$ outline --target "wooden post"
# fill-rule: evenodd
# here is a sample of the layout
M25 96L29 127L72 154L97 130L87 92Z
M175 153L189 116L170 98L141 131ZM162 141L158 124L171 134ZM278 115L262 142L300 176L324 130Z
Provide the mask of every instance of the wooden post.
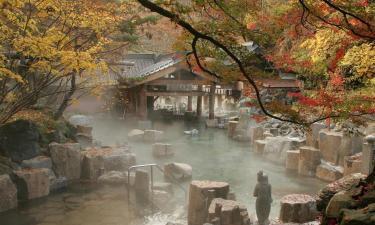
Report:
M214 110L215 104L215 100L216 84L214 83L213 82L210 86L209 103L209 119L211 120L215 118L215 114Z
M202 114L202 96L197 96L197 115L199 118ZM202 85L199 85L198 87L198 91L202 92Z
M138 114L141 118L142 119L147 119L147 99L145 86L142 86L140 92L139 101Z
M193 111L192 108L193 96L188 96L187 112L188 111L190 112Z

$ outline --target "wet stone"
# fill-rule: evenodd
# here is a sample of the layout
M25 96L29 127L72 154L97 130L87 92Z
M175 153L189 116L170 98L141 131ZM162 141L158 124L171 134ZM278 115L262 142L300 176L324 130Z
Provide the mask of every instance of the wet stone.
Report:
M48 195L50 191L50 185L49 174L48 169L42 168L38 169L24 169L15 171L16 182L18 193L18 198L21 200L28 200L43 197Z
M16 186L12 181L9 176L10 175L0 175L0 212L3 212L13 208L16 208L18 204L17 197L17 191Z
M51 158L44 156L38 156L28 160L23 160L21 164L21 167L26 168L45 168L52 169L52 162Z
M298 168L298 172L300 175L309 176L315 176L316 169L321 162L321 154L319 150L309 146L302 146L304 147L300 147L300 151Z
M224 182L210 181L192 181L189 188L188 216L188 224L193 225L200 225L206 222L208 214L208 208L214 198L221 198L225 199L229 192L229 184Z
M170 156L174 155L174 151L173 148L171 144L161 143L156 143L152 145L152 152L153 156L158 157L163 157Z
M297 171L298 169L299 158L300 152L299 150L290 150L288 151L287 152L286 169L292 171Z
M317 214L316 206L316 202L314 198L308 195L300 194L292 194L283 197L280 202L281 206L279 218L284 223L304 223L314 221Z
M323 163L319 165L316 170L316 177L320 179L325 181L332 182L339 179L343 177L343 168L338 166L334 166L328 163Z
M58 177L65 177L69 180L78 180L81 176L81 154L80 145L77 143L70 143L64 144L52 143L49 145L51 157L53 164L53 169Z

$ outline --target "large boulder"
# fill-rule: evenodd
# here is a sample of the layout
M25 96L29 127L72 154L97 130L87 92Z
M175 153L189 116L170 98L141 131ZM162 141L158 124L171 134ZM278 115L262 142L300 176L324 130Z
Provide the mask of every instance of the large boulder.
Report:
M49 173L48 169L44 168L40 168L38 169L26 169L18 170L14 172L15 176L15 182L17 186L18 194L18 200L28 200L43 197L48 195L50 191L49 187L50 187Z
M136 163L136 156L135 154L130 152L127 148L123 147L118 147L120 148L113 148L111 152L108 154L104 155L104 165L105 171L124 171L128 169L130 167L135 165Z
M17 121L6 124L0 127L0 154L4 156L9 157L16 162L20 162L24 160L30 159L39 155L41 150L39 145L40 139L40 134L37 125L30 121L24 120L17 120Z
M317 209L320 211L325 210L331 198L337 193L341 191L345 191L350 189L354 186L357 186L360 182L360 181L365 179L366 175L358 173L354 174L352 174L344 177L336 181L329 184L325 187L319 191L318 195L317 204Z
M300 194L292 194L283 197L280 202L281 204L279 219L284 223L304 223L314 221L316 216L318 215L316 208L316 202L314 198L308 195Z
M192 176L192 168L190 165L183 163L170 163L164 165L164 174L167 179L170 179L175 180L175 179L179 180L190 179Z
M224 182L210 181L192 181L189 188L188 214L188 225L201 225L205 223L207 219L208 215L208 209L213 199L218 198L226 199L229 192L229 184Z
M352 156L349 156L345 157L344 164L344 176L349 175L355 173L360 173L362 170L362 153L358 153Z
M23 160L21 164L21 167L26 168L45 168L52 169L52 161L50 157L44 156L38 156L28 160Z
M309 146L302 146L304 147L300 147L299 161L298 168L298 172L300 175L309 176L315 176L316 169L321 162L321 154L319 150Z
M9 175L0 175L0 213L17 207L18 203L17 198L17 189L15 185L10 178Z
M307 133L306 138L306 144L315 148L319 148L319 133L321 130L326 128L326 125L321 123L315 123L310 126L311 131Z
M369 205L365 208L356 210L344 209L341 215L340 220L341 221L340 225L371 225L375 224L375 203Z
M351 193L347 191L340 191L333 196L329 202L325 211L325 214L327 218L338 218L342 209L354 209L357 204L355 200L352 197Z
M264 149L263 155L268 159L276 163L284 164L286 163L287 153L288 150L293 150L297 149L304 144L304 140L297 138L283 137L280 136L276 137L268 137L265 139L266 143Z
M257 126L253 127L250 127L250 131L249 131L250 133L251 143L253 147L256 140L260 140L264 139L263 133L264 133L263 127L261 126Z
M352 143L353 141L351 137L341 132L326 130L328 129L324 129L319 132L319 148L322 153L322 158L326 161L330 162L337 165L343 166L345 157L353 154L353 148Z
M53 169L55 173L58 177L65 177L69 180L78 180L81 176L81 154L80 145L77 143L68 143L64 144L52 143L49 146L50 153L53 164Z
M108 154L103 150L99 149L95 149L93 148L82 152L81 173L81 178L85 179L94 180L98 178L104 171L104 154Z
M320 179L325 181L332 182L339 179L343 177L343 168L339 166L335 166L329 163L324 162L318 166L316 170L316 177Z
M220 198L214 198L211 203L208 210L208 222L213 224L230 225L248 225L252 224L246 207L238 202L232 200L228 200Z
M6 157L0 156L0 175L7 174L12 174L13 170L15 170L19 169L19 165L13 162L8 158Z
M300 155L300 151L298 150L291 150L287 151L286 168L287 170L292 171L298 171L299 159Z

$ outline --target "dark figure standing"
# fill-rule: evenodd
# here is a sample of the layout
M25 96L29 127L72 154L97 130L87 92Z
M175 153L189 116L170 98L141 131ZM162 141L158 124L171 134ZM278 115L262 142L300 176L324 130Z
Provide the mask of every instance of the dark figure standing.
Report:
M268 182L268 176L262 172L264 171L260 171L259 170L257 179L258 181L254 190L254 197L256 197L256 212L258 220L258 224L261 225L265 225L268 223L268 219L270 212L272 200L271 191L271 186Z

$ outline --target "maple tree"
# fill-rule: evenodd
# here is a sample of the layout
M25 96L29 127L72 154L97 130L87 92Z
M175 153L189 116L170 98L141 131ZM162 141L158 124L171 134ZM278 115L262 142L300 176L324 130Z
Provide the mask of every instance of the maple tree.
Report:
M347 119L357 120L361 115L374 113L374 46L374 3L353 0L349 1L327 1L293 0L283 1L267 0L261 1L241 0L237 1L201 0L191 1L191 5L181 4L177 1L159 1L155 3L145 0L138 0L142 5L151 10L171 19L186 30L183 36L178 39L177 45L179 50L191 51L193 60L189 60L194 69L198 68L202 71L223 80L236 80L246 79L249 83L260 108L265 115L284 121L306 125L328 118ZM297 104L285 105L279 102L263 103L256 77L268 76L273 77L279 71L298 73L299 79L304 81L305 87L298 93L288 94L299 100ZM259 47L255 50L250 51L240 45L247 42Z
M65 0L0 0L0 7L0 124L4 123L19 111L26 109L38 103L42 99L52 96L58 100L54 118L58 119L74 98L74 93L78 90L84 91L98 92L108 79L105 77L108 71L108 62L114 61L112 57L115 50L121 53L126 46L137 38L137 26L147 21L147 20L136 15L131 2L123 1L79 0L75 1Z

